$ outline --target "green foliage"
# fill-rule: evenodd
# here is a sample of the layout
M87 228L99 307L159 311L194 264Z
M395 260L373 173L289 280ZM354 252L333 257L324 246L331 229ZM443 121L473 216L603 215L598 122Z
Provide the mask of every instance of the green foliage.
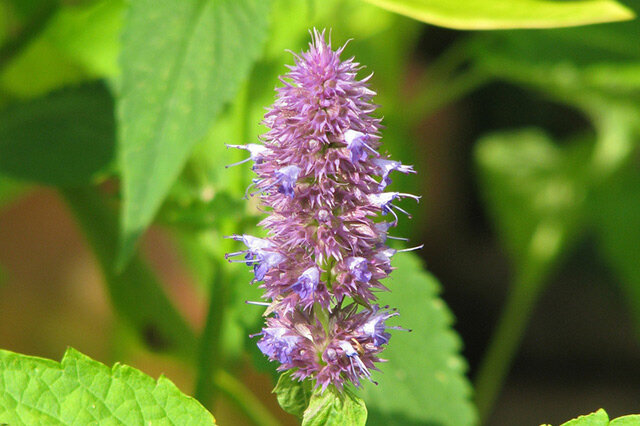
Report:
M296 416L302 418L305 411L309 405L312 394L312 386L311 381L307 380L301 382L291 377L291 372L288 371L281 374L279 378L276 386L273 391L277 396L278 402L284 411Z
M311 396L308 408L305 410L302 421L302 426L329 426L333 425L356 426L364 426L367 420L367 409L363 400L359 398L347 389L341 393L333 388L329 388L322 393L319 388L315 390Z
M522 130L491 135L480 140L476 149L476 159L479 169L481 182L487 205L506 247L514 260L519 273L538 276L545 274L549 267L561 252L582 221L582 207L585 201L588 170L584 165L588 158L589 146L581 143L562 149L558 147L543 133L537 130Z
M618 172L604 185L600 187L594 196L591 212L593 217L593 225L600 239L602 252L621 280L623 288L627 295L626 299L630 305L635 318L636 326L640 331L640 270L638 266L638 247L640 247L640 194L638 190L640 186L640 171L636 165L632 163Z
M114 309L136 332L142 341L153 350L178 354L189 360L193 357L197 344L194 332L169 299L155 275L139 256L135 256L122 271L116 272L114 266L117 243L117 216L104 202L96 191L88 188L62 190L62 194L79 222L94 252L101 267Z
M617 418L610 421L608 416L604 409L599 409L598 411L590 414L581 416L577 418L564 423L560 426L635 426L640 424L640 415L629 415Z
M101 83L55 92L49 96L10 106L0 114L0 173L13 177L48 185L71 186L91 183L99 172L104 171L114 158L115 142L115 126L113 112L113 101L109 92Z
M121 244L119 264L123 265L132 253L136 240L149 224L194 147L205 135L225 102L229 101L260 52L266 33L269 2L260 0L230 1L192 0L181 2L158 2L147 0L131 3L124 25L120 63L122 67L121 93L118 101L120 165L123 183L123 198Z
M631 19L634 15L631 11L616 1L608 0L581 0L568 2L558 1L532 0L459 0L453 2L446 0L364 0L373 4L430 24L459 29L473 29L546 28L563 27Z
M519 83L533 85L553 96L576 98L590 93L620 98L634 97L640 100L640 46L635 42L640 36L640 23L637 19L632 21L584 27L543 31L512 31L491 33L477 38L472 51L476 64L496 76ZM637 11L640 11L640 0L631 0L627 3Z
M68 349L60 363L45 359L27 356L0 350L0 422L15 425L50 424L155 424L214 425L216 420L195 400L185 395L168 379L162 376L156 381L138 370L128 366L116 364L112 369L72 349Z
M436 279L425 271L419 259L411 253L399 253L392 264L396 269L386 283L392 292L380 294L380 303L399 308L400 315L395 323L413 331L394 331L390 343L381 356L389 361L380 365L381 373L373 375L379 385L365 383L362 395L369 409L369 425L437 424L442 425L463 426L475 424L476 416L470 399L471 388L464 375L466 366L459 352L461 348L460 339L451 327L453 320L452 315L438 295L440 286Z

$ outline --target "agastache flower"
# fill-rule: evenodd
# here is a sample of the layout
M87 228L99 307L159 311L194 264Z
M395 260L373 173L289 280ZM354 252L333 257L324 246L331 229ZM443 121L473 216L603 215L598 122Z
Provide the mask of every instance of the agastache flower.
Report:
M246 263L254 268L255 281L261 281L265 302L247 302L259 306L267 305L265 326L259 335L258 347L270 360L279 362L278 371L290 370L297 379L310 379L323 390L331 385L341 390L346 382L359 386L362 379L370 380L377 363L383 361L378 355L390 341L389 329L401 329L385 323L398 312L376 306L377 292L388 290L381 282L392 270L390 259L395 253L417 249L394 250L385 245L387 238L406 239L388 236L388 230L399 221L394 210L409 214L391 202L403 198L412 198L418 201L420 197L400 192L385 192L392 172L414 173L413 168L390 159L380 153L380 119L371 115L377 107L371 101L375 94L367 85L370 75L359 81L356 76L361 67L352 59L340 60L344 46L334 51L325 39L325 33L314 30L308 51L295 55L295 63L281 80L276 101L266 114L263 122L269 129L261 138L262 144L228 145L249 151L251 160L257 177L246 191L253 196L259 195L263 210L270 214L260 222L268 236L263 239L243 235L230 237L245 244L248 249L227 255L227 258L244 254ZM394 222L376 221L376 214L394 214Z

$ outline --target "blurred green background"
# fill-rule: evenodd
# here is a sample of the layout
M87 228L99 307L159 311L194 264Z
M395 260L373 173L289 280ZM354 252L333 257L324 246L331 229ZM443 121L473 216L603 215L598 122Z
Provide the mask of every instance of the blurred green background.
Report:
M414 217L400 222L397 233L426 246L419 254L442 286L442 297L453 313L482 418L492 425L557 423L603 406L612 418L638 410L640 302L640 20L571 28L486 31L454 30L428 25L360 1L293 1L221 3L194 25L193 35L211 43L187 49L179 78L163 67L174 46L159 34L184 31L179 16L162 22L165 7L151 2L115 0L90 1L2 0L0 10L0 348L57 359L69 345L105 363L126 362L155 377L163 372L188 394L198 383L209 353L225 352L216 359L246 384L276 418L288 425L298 422L277 407L270 374L246 336L259 330L260 314L241 302L259 296L244 270L220 266L221 254L233 247L220 242L223 234L253 231L260 215L254 203L240 199L251 178L248 167L222 168L243 156L224 148L224 143L255 143L263 128L259 123L292 56L306 46L311 27L330 28L334 48L351 39L344 53L366 66L384 121L383 145L393 158L414 166L418 175L395 176L393 190L424 195L420 205L402 204ZM220 424L253 424L228 394L211 408ZM198 348L192 329L216 334L216 327L224 328L219 346ZM196 371L177 360L200 353ZM224 318L208 305L208 297L224 308ZM639 0L619 2L640 13ZM168 298L154 291L155 280L161 281ZM208 73L208 57L216 57L215 73ZM159 323L146 322L160 311ZM454 337L447 350L458 351ZM225 280L227 287L208 284Z

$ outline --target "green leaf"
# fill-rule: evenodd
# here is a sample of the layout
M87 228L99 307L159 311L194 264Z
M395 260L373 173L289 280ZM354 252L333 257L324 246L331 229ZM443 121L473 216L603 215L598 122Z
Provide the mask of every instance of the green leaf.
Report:
M81 65L94 77L112 77L118 74L117 56L120 48L119 39L122 22L122 17L125 6L124 0L103 0L85 5L61 8L51 21L43 33L43 36L75 62Z
M72 186L90 183L98 173L107 167L114 157L115 129L112 97L103 84L93 84L87 86L64 90L42 98L11 106L0 114L0 172L9 176L49 185Z
M192 359L197 345L196 338L192 329L171 302L154 273L140 257L135 256L123 271L117 272L113 268L117 242L117 216L104 202L94 188L61 189L62 194L82 228L96 256L104 275L106 285L113 305L116 311L136 332L149 349L177 354L186 359Z
M158 2L150 0L132 2L125 20L120 61L122 68L121 96L119 100L120 158L124 193L119 263L121 267L133 251L134 244L149 224L194 147L206 134L224 103L229 101L259 55L266 35L269 2L261 0L192 0L176 2Z
M312 394L312 386L310 380L299 381L291 377L291 372L288 371L281 374L279 378L276 386L273 391L277 396L277 400L284 411L301 418L309 405Z
M392 292L380 294L380 303L397 307L400 315L395 323L412 331L394 331L388 346L380 356L389 361L380 365L381 372L373 375L379 385L365 383L362 395L368 406L370 425L393 425L430 424L458 426L474 425L476 421L475 410L470 400L471 387L465 376L466 365L460 354L461 340L451 327L453 320L452 314L438 296L440 286L436 279L425 271L418 257L410 253L398 253L392 265L397 268L386 282Z
M640 46L635 42L640 36L640 21L634 20L629 22L545 31L509 31L486 34L476 40L473 51L476 63L485 70L497 76L520 83L532 84L554 96L558 96L558 91L575 95L583 95L584 90L622 97L640 96ZM640 12L640 0L630 0L628 4Z
M610 422L610 426L636 426L640 425L640 415L627 415L625 416L619 417Z
M493 217L498 232L516 265L518 271L527 275L540 276L546 273L578 231L582 230L584 207L587 192L588 168L583 166L588 162L591 146L582 143L574 144L566 149L559 148L542 132L533 129L492 134L479 141L476 151L476 161L479 168L480 180L489 211Z
M609 426L609 418L605 410L601 409L596 412L588 415L581 416L576 419L566 422L562 426Z
M358 426L365 425L367 418L367 409L363 400L357 397L347 390L341 393L337 392L334 388L329 388L322 393L318 389L311 396L308 408L305 410L302 421L302 426L329 426L333 425L352 426Z
M0 350L0 422L14 425L47 424L153 424L214 425L216 420L196 400L182 393L170 380L163 376L156 381L135 368L118 364L110 368L70 348L60 362Z
M545 28L564 27L631 19L635 16L632 11L615 1L609 0L580 0L567 2L563 1L533 0L458 0L454 1L444 0L367 0L365 1L427 23L450 28L475 30L484 29L532 28Z
M592 206L593 221L600 240L600 247L605 257L621 279L622 288L627 295L626 299L630 305L637 328L640 332L640 269L638 263L638 248L640 244L640 170L636 164L630 164L598 188L594 195Z

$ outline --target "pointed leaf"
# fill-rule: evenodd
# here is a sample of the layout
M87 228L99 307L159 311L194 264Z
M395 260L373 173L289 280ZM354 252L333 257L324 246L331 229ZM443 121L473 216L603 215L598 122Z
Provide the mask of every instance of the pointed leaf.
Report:
M302 422L302 426L329 426L333 425L350 426L364 426L367 420L367 410L364 401L347 391L339 393L334 389L327 389L322 394L318 388L311 397L308 408L305 410Z
M380 356L389 361L379 365L381 372L373 375L378 384L366 383L363 390L363 396L369 411L369 424L376 425L438 424L444 426L466 426L475 424L476 414L470 399L471 387L465 375L466 365L460 354L461 346L460 338L451 327L453 320L452 314L438 296L440 286L436 279L424 270L418 257L410 253L398 253L392 265L397 268L386 282L392 292L380 294L380 302L398 308L400 315L393 325L399 325L413 331L393 331L391 340Z
M9 176L48 185L69 186L77 186L90 183L97 173L105 169L111 162L114 156L115 140L115 128L112 97L102 83L89 85L60 91L46 97L11 106L0 114L0 172Z
M609 426L609 418L605 410L601 409L597 411L597 412L582 416L562 424L562 426Z
M567 2L561 1L533 0L365 0L373 4L427 23L450 28L475 30L482 29L535 28L553 28L632 19L634 13L614 0L580 0Z
M132 2L125 20L120 61L122 68L121 96L119 100L120 156L124 195L120 259L121 266L132 253L135 242L149 224L196 143L204 137L224 103L230 99L258 56L266 35L269 1L259 0L193 0L162 2L143 0Z
M149 424L214 425L216 420L196 400L183 394L168 378L161 377L156 381L135 368L118 364L110 368L72 349L68 349L61 363L45 359L18 354L0 349L0 423L16 424Z
M587 192L588 168L584 167L591 148L586 144L575 144L568 149L560 149L543 133L534 129L492 134L479 141L476 151L476 160L479 167L482 189L499 234L519 270L535 274L544 274L558 257L575 234L582 230L583 208Z

